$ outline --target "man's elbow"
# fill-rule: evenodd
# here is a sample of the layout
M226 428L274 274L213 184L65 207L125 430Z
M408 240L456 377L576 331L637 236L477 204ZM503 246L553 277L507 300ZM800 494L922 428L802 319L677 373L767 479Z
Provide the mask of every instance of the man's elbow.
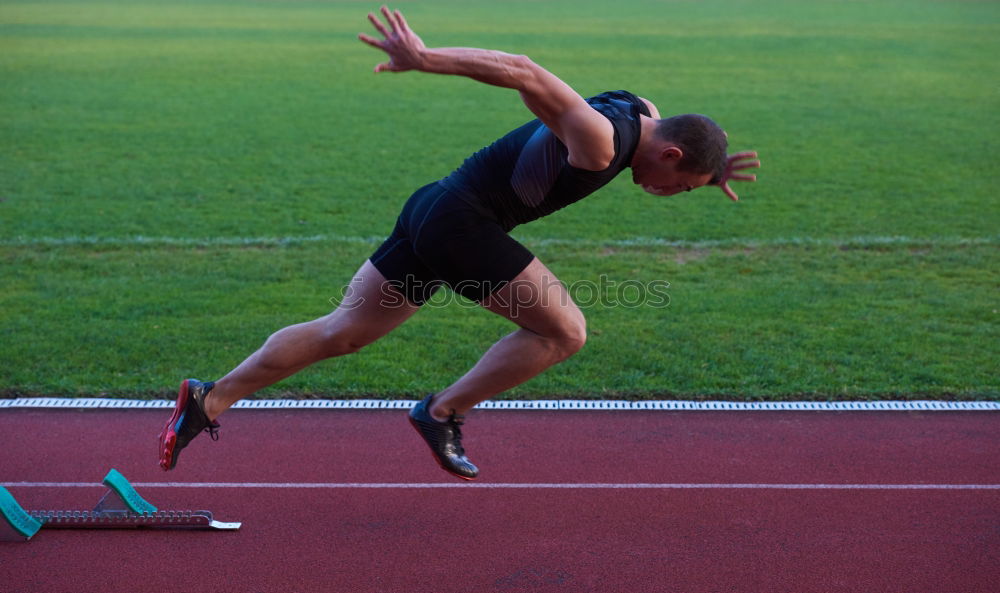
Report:
M543 69L526 55L515 55L511 54L507 61L507 74L516 86L512 87L522 92L533 94L538 91L539 83L539 73Z

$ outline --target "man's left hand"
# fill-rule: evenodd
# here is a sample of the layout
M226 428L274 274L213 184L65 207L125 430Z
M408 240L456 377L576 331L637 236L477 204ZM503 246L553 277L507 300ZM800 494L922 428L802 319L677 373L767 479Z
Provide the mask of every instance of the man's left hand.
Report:
M756 181L756 175L736 172L748 169L761 167L760 162L755 151L748 151L733 154L728 156L726 167L718 185L728 197L734 201L739 200L738 196L729 185L729 181L747 181L751 182Z

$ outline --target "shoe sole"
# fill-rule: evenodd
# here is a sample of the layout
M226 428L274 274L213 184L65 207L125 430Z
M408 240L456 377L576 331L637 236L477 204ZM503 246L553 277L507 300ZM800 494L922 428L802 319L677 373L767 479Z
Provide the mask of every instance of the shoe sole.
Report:
M168 471L172 469L176 464L176 460L173 455L177 438L177 434L175 430L176 424L186 407L190 396L189 384L189 380L184 380L181 384L179 390L173 413L161 433L160 438L160 443L161 447L159 464L163 470Z
M470 481L476 480L478 476L472 477L465 476L455 472L449 468L441 461L428 444L432 457L439 467L448 473L463 480ZM410 417L408 419L410 423L420 436L423 441L427 444L426 440L420 427L416 420Z

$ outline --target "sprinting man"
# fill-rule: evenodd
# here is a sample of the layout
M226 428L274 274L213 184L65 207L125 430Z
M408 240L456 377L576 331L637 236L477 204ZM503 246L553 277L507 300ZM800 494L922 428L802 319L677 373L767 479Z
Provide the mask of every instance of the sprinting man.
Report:
M359 33L359 40L388 54L388 60L375 66L375 73L414 71L462 76L490 85L517 90L526 107L537 117L478 152L447 177L418 189L406 202L390 236L357 271L342 302L330 315L279 330L234 370L215 382L182 381L174 410L160 436L160 466L167 471L175 467L180 451L203 430L217 438L218 417L236 402L321 360L353 353L385 335L411 317L441 285L512 321L518 328L494 344L466 374L441 391L428 396L411 410L408 417L443 469L462 479L475 479L479 470L464 453L461 431L464 415L479 403L528 380L578 351L586 340L585 317L553 273L527 249L507 234L516 226L550 214L594 192L629 167L634 182L650 194L667 196L709 185L718 186L731 200L738 200L729 181L755 181L755 175L739 172L760 165L753 151L727 156L727 134L709 118L699 115L681 115L662 119L652 102L625 91L606 92L586 100L560 79L525 56L474 48L427 48L399 11L381 7L382 20L372 13L367 16L381 38Z

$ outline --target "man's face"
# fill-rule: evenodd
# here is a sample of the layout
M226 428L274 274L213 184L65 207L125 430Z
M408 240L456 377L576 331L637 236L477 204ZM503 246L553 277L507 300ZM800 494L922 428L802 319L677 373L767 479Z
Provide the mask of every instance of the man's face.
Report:
M645 182L639 183L647 193L660 196L669 196L688 191L707 185L710 181L712 176L709 174L699 174L684 172L675 172L671 175L660 175L655 179L651 179Z
M641 187L648 193L660 196L668 196L698 188L706 185L711 181L712 175L695 173L680 170L676 167L682 155L678 148L672 149L662 149L643 158L637 159L632 168L633 182Z

